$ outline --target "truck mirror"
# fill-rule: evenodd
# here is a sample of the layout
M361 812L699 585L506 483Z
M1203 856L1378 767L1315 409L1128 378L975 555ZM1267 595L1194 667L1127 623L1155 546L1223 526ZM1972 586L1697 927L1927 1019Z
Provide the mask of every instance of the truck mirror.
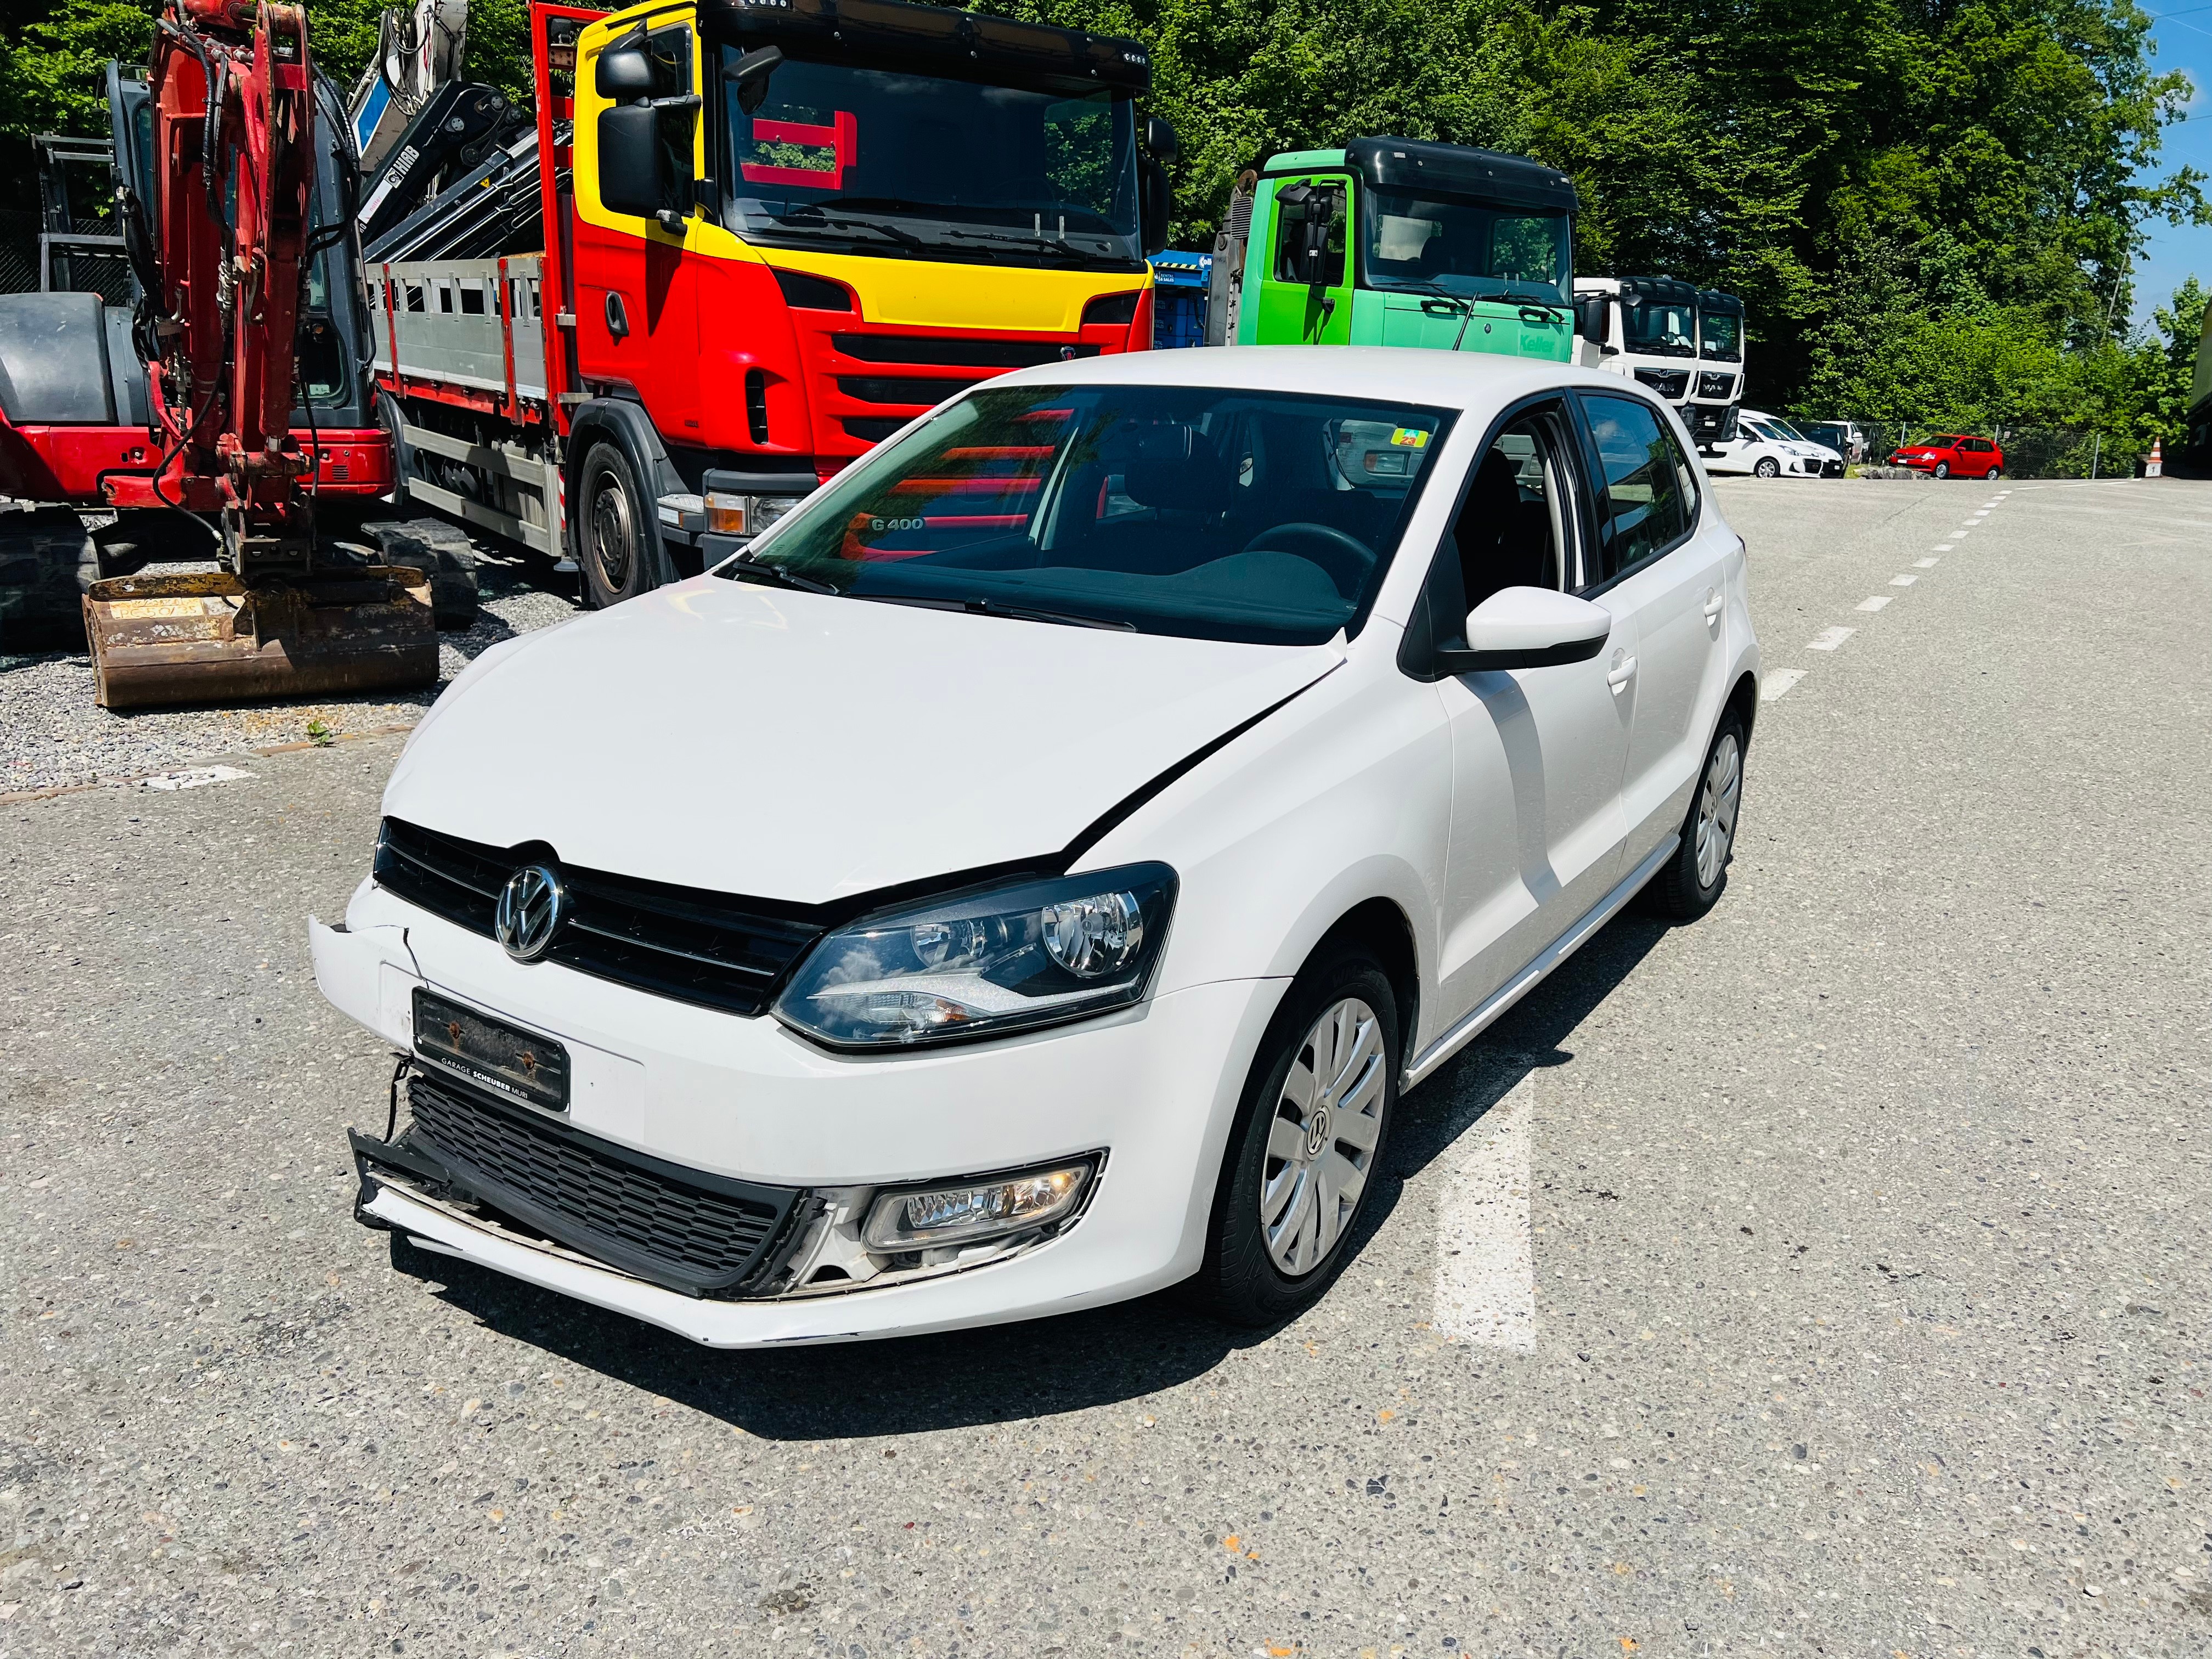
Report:
M1601 293L1577 295L1573 302L1576 332L1599 345L1606 344L1608 332L1607 296Z
M1163 251L1168 246L1170 222L1172 210L1171 186L1165 170L1158 161L1148 156L1139 159L1139 209L1144 251L1148 254Z
M737 98L740 111L750 117L765 100L772 72L785 60L781 48L771 46L747 52L724 70L724 79L738 87Z
M598 118L598 174L601 202L610 211L653 218L670 203L662 173L662 149L659 141L659 113L647 105L620 106L602 112Z
M626 43L611 46L600 53L595 69L593 87L598 96L620 104L653 95L654 78L650 61L641 44Z
M1143 136L1145 148L1164 165L1173 166L1179 159L1179 138L1171 125L1158 116L1147 115Z

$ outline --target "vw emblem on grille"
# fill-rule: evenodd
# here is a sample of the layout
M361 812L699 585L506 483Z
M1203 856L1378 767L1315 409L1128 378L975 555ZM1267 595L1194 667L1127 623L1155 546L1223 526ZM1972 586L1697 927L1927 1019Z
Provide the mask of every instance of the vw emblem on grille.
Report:
M546 863L521 866L508 880L498 898L494 927L498 940L514 960L528 963L541 959L551 946L568 913L568 894L557 867Z

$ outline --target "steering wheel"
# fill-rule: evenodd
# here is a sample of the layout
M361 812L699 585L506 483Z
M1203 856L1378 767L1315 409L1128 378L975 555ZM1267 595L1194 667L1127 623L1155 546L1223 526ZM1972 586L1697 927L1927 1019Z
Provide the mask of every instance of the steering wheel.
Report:
M1322 568L1347 599L1355 596L1377 561L1375 550L1346 532L1319 522L1298 521L1278 525L1261 532L1243 548L1242 552L1279 551L1303 557Z

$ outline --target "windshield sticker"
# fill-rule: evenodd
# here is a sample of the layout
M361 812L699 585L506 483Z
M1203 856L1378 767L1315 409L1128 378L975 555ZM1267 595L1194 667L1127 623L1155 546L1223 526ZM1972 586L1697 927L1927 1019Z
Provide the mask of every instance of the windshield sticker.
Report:
M1393 446L1417 448L1424 447L1428 441L1430 434L1425 429L1400 427L1394 429L1389 441Z

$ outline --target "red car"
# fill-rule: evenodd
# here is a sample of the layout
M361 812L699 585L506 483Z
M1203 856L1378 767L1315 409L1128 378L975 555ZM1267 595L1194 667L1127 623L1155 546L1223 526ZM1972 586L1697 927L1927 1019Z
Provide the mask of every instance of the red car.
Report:
M1917 444L1902 446L1891 456L1891 464L1931 472L1938 479L1955 476L1995 479L2002 471L2003 452L1990 439L1967 435L1934 435Z

